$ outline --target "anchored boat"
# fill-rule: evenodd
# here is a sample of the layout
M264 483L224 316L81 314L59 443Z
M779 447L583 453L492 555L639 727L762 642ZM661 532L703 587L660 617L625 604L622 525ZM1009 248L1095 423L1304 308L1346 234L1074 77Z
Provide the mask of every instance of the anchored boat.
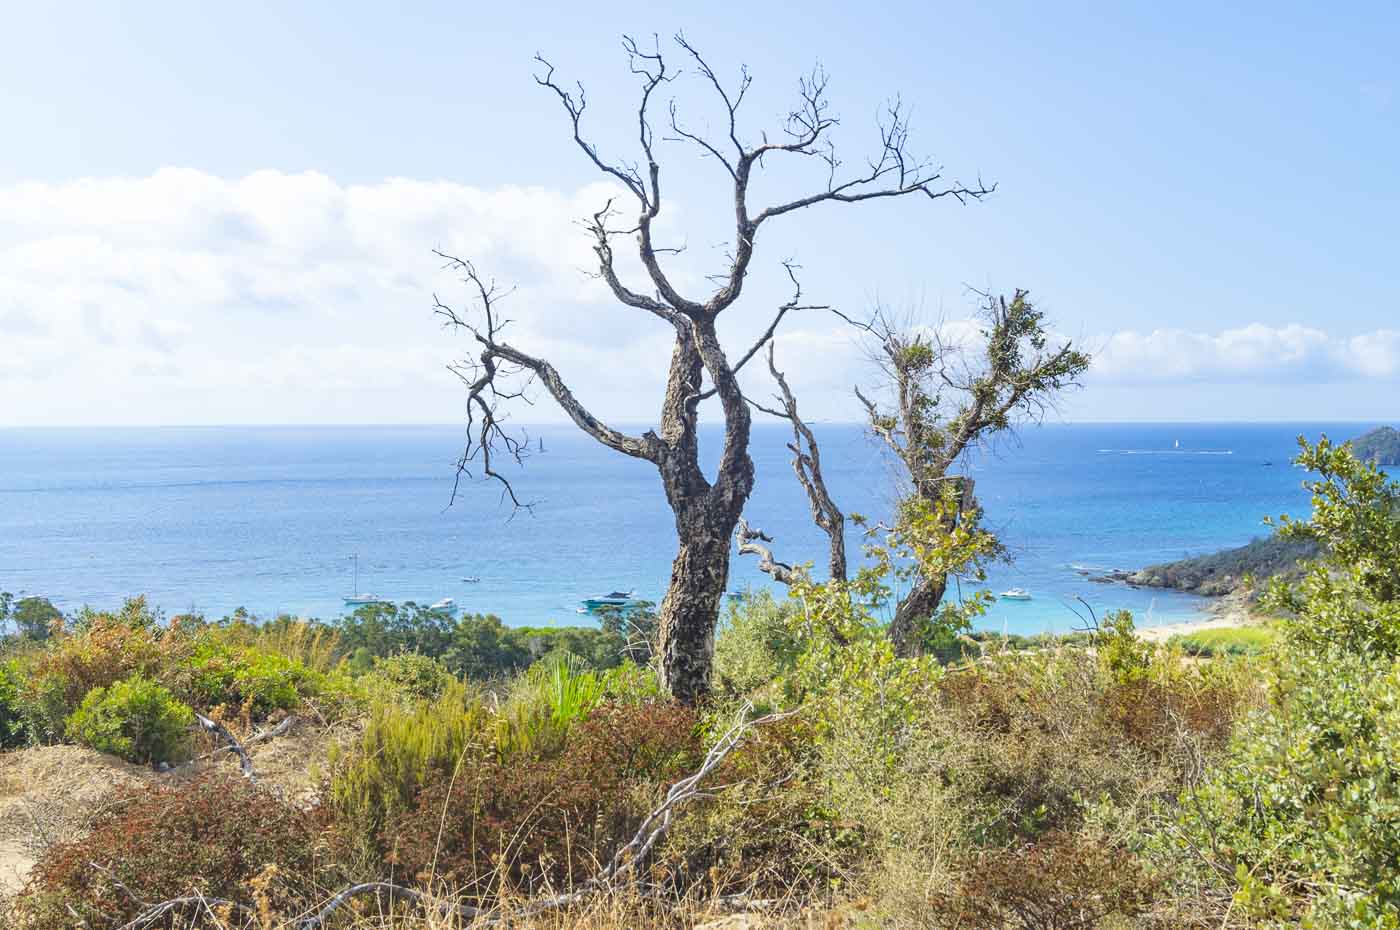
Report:
M358 588L358 555L351 555L352 565L352 588L353 594L342 599L345 606L361 606L385 603L391 603L386 599L371 593L359 593Z
M1007 600L1026 601L1031 600L1031 594L1024 589L1018 587L1002 592L999 596L1000 599Z
M582 599L580 612L591 613L603 608L628 609L641 606L644 602L634 597L635 591L613 591L608 594L589 598Z

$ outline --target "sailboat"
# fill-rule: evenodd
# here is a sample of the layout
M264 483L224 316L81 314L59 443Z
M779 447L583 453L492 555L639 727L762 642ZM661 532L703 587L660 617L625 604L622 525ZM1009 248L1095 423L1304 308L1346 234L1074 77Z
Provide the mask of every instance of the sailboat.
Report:
M353 571L352 595L344 597L343 602L346 606L361 606L384 603L389 603L387 600L371 593L359 593L358 588L358 554L351 556Z

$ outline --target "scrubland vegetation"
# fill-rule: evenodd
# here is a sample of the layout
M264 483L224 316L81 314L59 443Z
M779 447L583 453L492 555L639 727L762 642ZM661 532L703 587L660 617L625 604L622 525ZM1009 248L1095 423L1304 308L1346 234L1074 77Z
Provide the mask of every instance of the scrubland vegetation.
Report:
M713 698L694 709L664 698L649 653L620 629L550 634L512 632L490 618L452 619L415 609L365 612L338 625L156 617L139 598L115 613L85 611L8 637L0 684L0 735L9 749L67 741L168 770L143 787L114 791L77 838L49 844L6 918L16 928L468 926L519 916L518 926L690 927L737 909L779 925L964 928L1400 927L1400 533L1397 487L1324 440L1300 456L1315 473L1313 518L1280 531L1314 540L1324 555L1298 582L1277 581L1265 599L1281 616L1277 635L1207 631L1166 646L1140 641L1127 615L1111 615L1076 640L967 638L955 622L927 624L923 655L899 657L877 614L879 572L848 583L797 583L785 599L757 593L732 607L716 642ZM328 737L312 793L301 798L219 761L185 764L222 748L220 739L189 725L198 711L249 743L292 714ZM701 771L694 794L671 789ZM358 884L342 908L316 915Z

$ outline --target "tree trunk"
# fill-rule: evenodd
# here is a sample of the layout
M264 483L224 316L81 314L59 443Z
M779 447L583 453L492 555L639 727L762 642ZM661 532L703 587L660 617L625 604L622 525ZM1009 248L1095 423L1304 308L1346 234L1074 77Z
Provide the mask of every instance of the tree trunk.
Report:
M660 638L663 681L672 697L687 705L696 705L710 692L715 626L728 578L732 526L708 525L703 520L684 525L678 515L679 550L673 563L669 587L660 609Z
M918 634L921 623L932 616L942 602L948 588L948 578L945 572L931 577L920 577L912 589L898 604L888 634L894 643L896 654L905 658L923 654L922 643ZM966 477L956 479L956 496L957 508L949 517L942 530L949 533L956 529L961 516L976 506L974 494L975 481ZM920 483L917 493L931 503L937 502L940 491L939 482Z
M889 635L893 642L897 656L909 658L923 653L921 638L918 634L922 622L933 614L943 599L947 586L947 576L943 575L935 578L920 579L912 590L899 603L889 629Z

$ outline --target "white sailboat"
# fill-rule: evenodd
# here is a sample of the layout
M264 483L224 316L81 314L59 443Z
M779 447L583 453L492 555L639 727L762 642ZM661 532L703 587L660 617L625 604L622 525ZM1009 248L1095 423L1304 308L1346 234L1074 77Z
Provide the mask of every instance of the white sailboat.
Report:
M343 598L343 603L347 606L362 606L389 602L387 600L371 593L359 593L358 588L358 553L350 557L352 561L352 594Z

